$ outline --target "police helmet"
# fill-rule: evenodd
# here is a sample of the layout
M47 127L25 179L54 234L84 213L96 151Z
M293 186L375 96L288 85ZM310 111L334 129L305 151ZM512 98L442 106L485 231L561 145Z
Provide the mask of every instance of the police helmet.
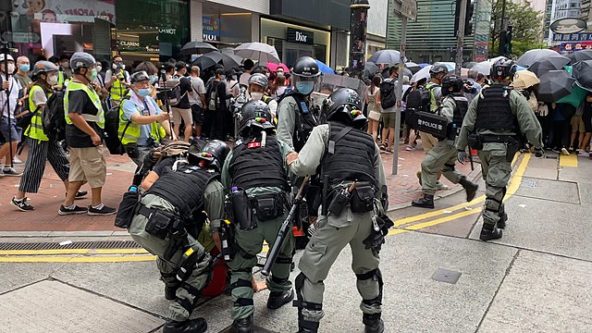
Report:
M449 93L454 93L461 92L463 87L464 82L461 77L454 75L448 75L443 79L442 84L442 94L445 96L451 94ZM449 90L452 88L452 91Z
M54 63L47 61L39 61L34 64L34 65L32 74L34 78L40 74L45 74L49 72L55 72L59 71L59 69Z
M223 141L219 140L211 140L200 150L197 145L193 145L189 148L187 160L192 164L199 164L199 160L200 161L204 160L209 162L209 167L214 169L219 172L221 171L223 165L227 155L230 151L230 147Z
M70 68L75 71L76 71L81 68L88 68L96 64L96 61L94 57L88 53L82 52L75 52L70 59Z
M243 105L241 111L241 117L239 129L239 133L244 136L248 135L247 130L252 128L257 127L263 130L269 130L275 128L272 122L273 118L268 105L264 102L259 100L258 101L252 100Z
M267 77L264 74L258 73L251 75L248 81L248 83L249 85L254 84L259 86L265 89L268 87L268 81Z
M513 60L503 58L496 61L491 68L490 75L493 80L500 81L498 80L512 79L517 71L517 67Z
M355 90L348 88L340 88L332 93L323 103L322 112L325 116L327 121L337 121L356 128L363 128L367 123L367 118L363 115L362 108L362 103L358 94Z
M431 67L429 72L432 77L437 75L440 74L448 74L448 69L445 65L436 63Z
M302 78L314 78L319 77L321 73L318 65L315 59L309 56L305 56L298 58L294 66L292 73L295 77Z
M148 75L146 71L137 71L130 76L130 81L132 84L137 83L143 81L148 81L150 80L150 76Z

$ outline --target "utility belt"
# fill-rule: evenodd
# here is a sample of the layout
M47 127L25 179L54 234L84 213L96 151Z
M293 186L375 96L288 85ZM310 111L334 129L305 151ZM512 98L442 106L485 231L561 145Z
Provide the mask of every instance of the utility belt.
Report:
M168 236L177 236L181 233L182 234L186 233L183 221L180 216L176 213L153 208L149 208L140 203L137 209L137 214L141 215L147 218L148 220L146 224L145 231L150 234L161 239L165 239Z
M509 163L513 160L514 156L520 149L521 144L515 135L503 135L485 134L471 133L468 137L468 143L471 148L479 150L482 150L485 143L502 143L506 144L506 159Z
M285 194L281 192L279 193L258 195L252 199L247 195L245 190L238 190L230 193L227 204L230 206L226 211L231 212L232 218L241 230L251 230L257 227L257 222L252 216L256 216L258 221L262 222L275 219L281 216L285 213L287 206L287 199Z
M323 202L329 202L327 212L335 216L340 216L345 208L349 205L350 208L353 213L365 213L374 210L374 201L376 193L376 189L370 182L365 181L361 182L353 182L334 186L327 192L327 200Z

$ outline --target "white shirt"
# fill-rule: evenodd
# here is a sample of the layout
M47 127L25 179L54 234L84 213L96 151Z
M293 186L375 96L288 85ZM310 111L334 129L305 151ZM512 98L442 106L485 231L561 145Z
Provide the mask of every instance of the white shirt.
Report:
M198 93L205 96L206 92L205 85L203 81L200 77L196 77L190 76L191 81L192 89L188 96L189 98L190 104L196 104L201 108L203 108L202 101Z
M10 111L10 118L15 119L14 113L16 109L18 102L19 93L21 88L17 81L11 76L9 78L8 102L10 110L6 107L7 101L7 91L4 90L0 91L0 109L2 112L3 117L7 117ZM5 78L5 74L0 74L2 75L1 82L4 82Z
M251 76L251 74L246 72L240 75L239 82L240 84L248 87L248 81Z

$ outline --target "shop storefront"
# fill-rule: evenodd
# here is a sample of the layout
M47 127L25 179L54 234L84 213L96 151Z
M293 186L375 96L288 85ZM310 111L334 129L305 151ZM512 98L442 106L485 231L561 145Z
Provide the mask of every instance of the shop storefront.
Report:
M267 43L275 47L282 62L289 66L293 66L297 59L302 56L311 56L325 63L329 60L331 35L330 31L315 29L265 18L261 18L260 27L261 42Z

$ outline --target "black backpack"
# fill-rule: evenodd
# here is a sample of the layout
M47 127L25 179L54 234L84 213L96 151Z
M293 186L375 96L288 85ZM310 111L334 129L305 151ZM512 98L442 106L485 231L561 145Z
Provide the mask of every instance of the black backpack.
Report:
M65 117L64 100L65 91L61 90L55 90L51 96L47 100L45 109L43 110L42 117L42 124L45 134L50 137L59 141L65 139L66 123Z
M381 105L383 109L390 108L396 105L396 97L394 89L395 85L395 84L394 80L388 80L390 81L385 81L381 83L380 88L380 93Z
M111 154L117 154L122 155L125 153L125 149L122 144L118 133L119 127L120 115L119 117L120 109L123 105L125 100L129 99L129 95L124 97L121 102L119 106L111 108L105 112L105 116L104 137L105 144ZM127 125L123 133L124 134L127 129ZM132 122L128 122L128 125Z

